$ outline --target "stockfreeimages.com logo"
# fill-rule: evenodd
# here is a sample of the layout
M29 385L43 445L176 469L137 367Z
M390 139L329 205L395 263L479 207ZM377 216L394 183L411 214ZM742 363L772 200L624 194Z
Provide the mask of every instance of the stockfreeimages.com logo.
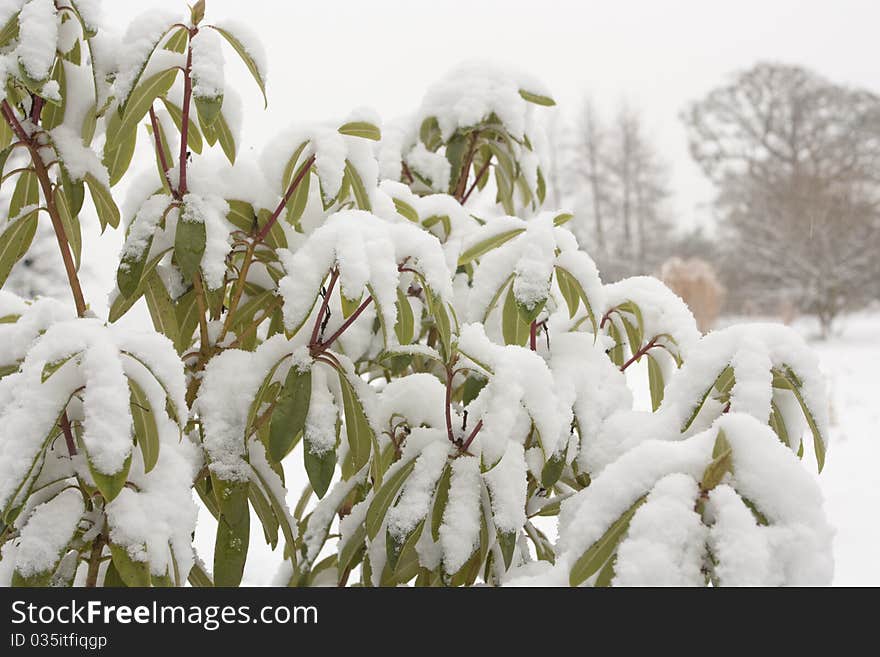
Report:
M238 606L228 605L184 605L162 604L155 601L151 604L135 605L119 604L111 605L98 600L92 600L82 603L72 600L68 603L56 604L37 604L19 600L12 603L12 625L81 624L85 625L171 624L200 626L206 630L215 631L223 625L256 623L267 624L318 624L318 611L316 606L300 606L268 605L260 608L254 612L249 605Z

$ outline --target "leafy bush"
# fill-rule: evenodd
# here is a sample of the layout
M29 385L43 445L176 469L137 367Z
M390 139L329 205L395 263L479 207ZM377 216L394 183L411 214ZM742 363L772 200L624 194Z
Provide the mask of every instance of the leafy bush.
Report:
M0 235L0 283L27 252L39 220L50 220L63 256L74 307L49 299L25 300L0 290L0 574L12 585L239 585L256 517L265 540L284 555L279 579L292 585L653 584L800 584L830 581L830 534L815 481L798 463L806 432L821 470L827 437L823 380L805 343L784 327L751 324L700 336L686 306L657 280L639 277L607 285L566 226L571 214L545 210L537 112L554 101L538 82L488 67L462 66L430 89L420 109L406 122L382 127L369 111L279 134L255 166L239 159L238 98L223 81L223 49L245 64L264 96L266 66L258 43L240 26L210 24L199 1L185 22L153 13L136 21L118 45L98 29L91 1L6 1L1 11L3 184L14 188ZM113 187L140 164L153 171L128 185L129 217L107 321L90 311L77 275L81 261L95 257L83 245L81 219L95 212L103 230L121 224ZM190 542L197 516L192 488L218 524L212 568L201 563ZM153 327L117 321L144 299ZM303 470L309 483L292 509L286 487ZM138 139L151 144L156 164L133 161ZM650 398L651 410L635 410L633 390ZM207 153L218 146L229 163Z

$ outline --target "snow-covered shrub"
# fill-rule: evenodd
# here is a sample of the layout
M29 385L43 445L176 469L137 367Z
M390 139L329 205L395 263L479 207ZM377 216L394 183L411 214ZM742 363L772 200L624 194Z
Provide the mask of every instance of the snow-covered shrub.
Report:
M284 563L277 580L291 585L654 584L826 584L831 577L830 536L815 481L798 462L806 432L821 470L827 437L823 383L815 359L796 335L778 326L745 325L701 336L687 307L656 279L639 277L604 286L595 265L566 226L571 214L543 207L542 134L534 114L554 102L538 83L496 68L470 63L433 85L416 114L384 129L370 111L279 133L254 166L240 157L238 96L224 81L224 52L243 62L265 97L266 64L259 44L242 26L207 23L203 1L184 19L153 12L137 20L119 42L101 31L91 1L11 0L0 6L4 182L17 181L0 235L0 284L27 251L40 215L47 214L62 252L75 307L47 299L25 300L0 291L0 582L18 584L237 585L242 581L254 517ZM121 213L109 189L126 179L126 233L106 321L89 310L77 275L85 250L79 220L93 209L103 228L119 226ZM217 525L212 568L203 565L190 544L196 518L193 489ZM149 330L132 330L130 310L143 299L153 321ZM156 163L134 159L139 137L152 147ZM308 480L298 503L290 504L288 486Z

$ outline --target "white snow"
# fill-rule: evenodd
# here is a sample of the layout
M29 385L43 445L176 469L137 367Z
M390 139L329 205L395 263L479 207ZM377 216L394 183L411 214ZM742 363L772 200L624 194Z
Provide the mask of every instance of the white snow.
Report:
M446 572L453 574L461 569L478 545L481 525L481 490L482 486L478 459L474 457L462 457L453 461L450 485L447 502L439 532L440 541L443 551L443 561Z
M30 0L22 7L19 17L19 34L18 45L15 52L20 62L31 79L42 80L48 77L54 61L58 37L58 21L56 8L53 0Z
M224 93L224 58L221 46L222 37L214 30L200 30L191 40L192 56L191 70L193 83L192 90L193 96L197 98L212 99L219 97Z
M15 558L15 568L22 575L27 577L43 573L55 567L73 536L84 510L83 495L75 488L68 488L53 498L37 506L22 529Z

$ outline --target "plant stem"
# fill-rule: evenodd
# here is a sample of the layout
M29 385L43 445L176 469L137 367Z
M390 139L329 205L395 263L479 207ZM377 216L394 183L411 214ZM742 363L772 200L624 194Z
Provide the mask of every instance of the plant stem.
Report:
M479 135L479 131L474 131L470 137L468 151L462 166L459 177L454 196L461 204L463 200L467 187L467 183L476 145L477 139Z
M473 430L461 447L461 451L466 452L482 428L483 422L481 419L475 426Z
M331 277L326 290L317 316L315 322L310 339L309 346L317 346L320 328L324 320L324 317L329 305L330 297L333 291L339 276L339 272L338 268L334 268L331 273Z
M453 443L455 442L455 438L452 425L451 413L452 395L452 384L454 376L454 372L451 364L446 366L445 408L445 418L448 440Z
M352 314L339 328L332 336L325 341L318 344L312 350L313 356L324 353L362 313L373 300L373 296L368 296Z
M197 302L199 309L200 349L203 355L207 354L210 347L210 341L209 337L206 317L207 313L207 307L205 294L201 279L201 274L198 271L193 278L193 284Z
M537 321L532 321L530 325L530 335L529 339L530 343L530 349L535 352L537 348Z
M651 339L648 343L641 348L627 361L620 367L620 371L625 371L628 367L638 360L644 355L652 348L657 345L656 344L657 337Z
M466 202L475 189L490 165L491 157L484 162L467 192L464 195L460 202L463 206Z
M93 588L97 586L98 573L104 546L106 541L102 530L94 540L91 551L88 563L88 569L85 583L85 587L89 588Z
M26 145L29 151L34 168L46 202L46 208L51 220L62 258L69 284L74 300L78 317L84 317L87 307L64 227L54 200L52 185L48 171L39 153L39 146L33 142L22 126L8 102L4 99L0 108L5 119L20 141Z
M189 31L189 41L187 49L187 59L184 74L184 84L182 108L181 131L179 162L180 175L179 179L178 194L181 198L187 194L187 167L188 129L192 92L192 81L191 77L192 59L192 40L198 32L198 28L191 28Z
M174 197L180 201L180 195L177 189L172 185L169 174L170 167L166 157L164 148L162 146L160 132L160 128L157 117L151 104L149 113L155 144L156 152L168 187Z
M59 423L65 438L68 451L70 456L74 456L77 454L77 450L74 438L72 434L71 425L66 410L62 415Z
M249 242L243 258L242 265L228 309L225 320L217 340L218 344L222 343L230 328L234 314L239 304L243 294L247 279L247 274L252 263L256 245L255 242Z
M315 156L313 154L301 168L299 172L289 186L284 196L266 223L256 236L255 241L259 243L265 239L274 224L289 201L291 197L301 182L311 171L311 167L315 160Z

